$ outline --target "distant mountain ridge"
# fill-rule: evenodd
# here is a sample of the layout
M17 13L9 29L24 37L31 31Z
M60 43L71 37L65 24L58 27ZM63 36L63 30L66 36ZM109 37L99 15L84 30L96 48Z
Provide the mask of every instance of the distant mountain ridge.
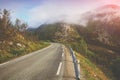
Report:
M44 24L37 28L34 32L34 34L37 34L39 39L46 40L48 40L60 42L73 41L78 38L80 37L78 33L76 31L71 25L66 23L62 23L58 22L59 23L48 24Z

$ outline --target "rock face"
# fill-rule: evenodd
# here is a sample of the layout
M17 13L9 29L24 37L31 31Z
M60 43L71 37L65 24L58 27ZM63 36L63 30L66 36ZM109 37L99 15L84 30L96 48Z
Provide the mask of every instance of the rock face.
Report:
M73 41L77 39L78 38L80 38L80 36L77 32L76 30L72 25L64 23L56 23L52 24L49 24L40 26L37 30L36 28L36 32L35 30L36 34L38 34L38 37L40 33L41 34L42 34L44 35L40 35L40 37L39 38L44 40L48 40L49 38L49 40L61 42L61 41L64 42L69 41Z
M68 41L76 41L74 40L80 37L80 36L77 32L72 25L68 24L61 24L61 28L63 35L62 34L63 38L62 36L63 39L61 40ZM57 32L56 31L56 33L57 33Z
M104 29L100 31L98 35L98 38L97 38L100 42L104 42L106 44L110 44L109 35L108 33L104 31Z

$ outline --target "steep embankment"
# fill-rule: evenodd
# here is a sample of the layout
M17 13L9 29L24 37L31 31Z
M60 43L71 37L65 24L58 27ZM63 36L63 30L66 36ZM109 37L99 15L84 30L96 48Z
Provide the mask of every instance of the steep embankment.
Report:
M40 41L33 40L29 40L18 31L18 33L13 27L9 27L9 29L7 28L3 30L2 29L2 33L0 30L0 34L2 34L2 36L0 36L0 63L4 62L11 59L19 56L24 55L31 52L42 48L47 46L48 44L48 43ZM8 33L10 34L7 34Z
M81 72L80 70L81 78L81 80L109 80L111 79L107 78L105 74L94 64L88 59L83 56L80 54L76 53L77 58L80 60L80 68Z
M49 43L41 41L34 41L28 40L21 35L22 34L16 34L20 37L12 38L14 40L9 40L3 39L5 40L1 41L0 46L0 63L4 62L13 58L27 54L33 51L38 50L45 47L49 45Z

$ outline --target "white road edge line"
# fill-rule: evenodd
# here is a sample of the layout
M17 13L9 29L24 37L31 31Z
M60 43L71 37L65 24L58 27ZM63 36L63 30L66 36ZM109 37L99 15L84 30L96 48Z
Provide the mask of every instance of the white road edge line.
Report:
M56 75L59 75L60 73L61 68L62 66L62 62L60 62L59 65Z
M62 53L62 58L64 55L64 53Z

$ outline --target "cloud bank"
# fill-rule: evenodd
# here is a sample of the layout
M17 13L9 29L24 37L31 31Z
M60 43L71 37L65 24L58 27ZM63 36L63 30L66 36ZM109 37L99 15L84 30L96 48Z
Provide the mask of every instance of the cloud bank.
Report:
M28 16L29 14L30 18L29 23L31 23L31 25L36 25L44 23L56 22L57 21L62 21L75 23L79 21L80 17L80 15L83 11L84 13L84 9L83 9L78 5L74 6L62 4L63 5L59 4L45 3L47 4L43 4L34 8L30 10Z
M30 10L28 15L30 16L30 20L29 21L30 25L34 25L35 26L45 23L50 23L60 21L62 21L70 23L80 23L81 14L87 11L94 9L99 6L112 3L118 3L118 0L113 0L115 1L111 0L107 1L103 0L99 1L100 0L76 0L76 2L73 0L61 0L61 2L56 0L50 1L49 0L47 1L42 4L35 7Z

